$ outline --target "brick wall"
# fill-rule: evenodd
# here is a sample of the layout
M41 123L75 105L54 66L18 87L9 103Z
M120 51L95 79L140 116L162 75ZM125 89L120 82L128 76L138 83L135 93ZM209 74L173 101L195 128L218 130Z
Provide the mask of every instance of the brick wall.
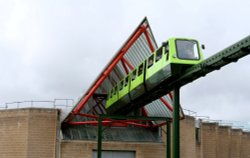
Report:
M217 158L229 158L230 156L230 150L231 134L231 127L227 126L220 126L218 127L218 131L217 148Z
M18 158L22 158L26 157L27 153L27 149L28 131L28 124L29 118L27 117L29 112L25 110L16 111L12 110L7 110L9 111L0 111L0 157L7 158L14 158L12 157Z
M202 123L200 127L201 133L201 158L216 158L217 148L216 150L217 144L218 134L217 130L218 128L218 124L216 123Z
M56 153L56 143L58 116L58 112L59 111L50 109L51 110L46 110L38 109L40 110L34 109L28 110L30 111L29 118L28 139L28 151L27 156L31 158L51 158L55 157Z
M113 150L122 151L135 151L136 155L136 158L165 158L166 156L164 143L136 143L116 142L103 142L102 146L103 150L110 150L115 151ZM87 158L92 158L93 150L97 150L97 145L96 141L62 141L61 144L61 158L78 158L82 157Z
M50 109L19 109L17 110L4 110L0 111L0 157L9 158L42 158L47 157L51 158L56 157L57 134L59 130L58 110ZM243 132L239 129L231 129L230 127L220 126L216 123L201 123L200 127L201 141L200 143L196 143L195 134L195 122L194 118L187 116L186 119L181 121L180 126L180 139L181 157L190 158L250 158L250 133ZM166 158L166 146L165 142L161 143L149 143L115 142L103 142L103 150L131 151L135 151L136 155L136 158L152 158L156 157L161 158ZM62 141L60 147L60 158L77 158L79 157L92 158L93 150L97 149L96 141ZM166 139L163 132L163 142Z
M103 150L122 150L135 151L136 153L136 158L165 158L166 156L166 146L165 139L166 141L165 133L163 133L163 143L136 143L114 142L103 142ZM194 158L196 154L195 145L195 121L193 117L187 116L186 119L180 121L180 142L181 154L180 152L181 157L190 158ZM63 141L61 144L61 158L74 158L79 157L92 158L92 150L97 149L96 146L96 142L94 141ZM166 130L166 127L162 128Z
M196 142L195 133L195 122L194 118L187 116L186 119L181 121L180 126L180 154L181 158L250 158L250 133L242 132L242 130L236 129L232 129L228 126L218 126L218 123L212 123L202 122L200 125L200 143ZM163 143L137 143L115 142L103 142L103 150L110 150L125 151L123 150L131 151L135 151L136 155L136 158L166 158L166 145L165 141L166 139L164 131L163 133ZM92 158L93 150L97 149L95 141L62 141L61 146L61 158L77 158L79 157ZM162 128L166 131L166 126Z
M241 158L250 158L250 133L248 132L243 132L242 136L241 145Z
M201 158L201 147L200 143L196 143L196 147L195 145L196 149L196 157L194 158Z
M195 137L195 119L193 117L187 116L186 115L185 119L180 121L180 147L181 153L180 151L180 156L184 158L194 158L196 155L196 149L195 144L196 146Z
M53 158L56 154L56 138L58 118L58 110L50 109L18 109L16 110L4 110L0 111L0 157L9 158L41 158L48 157Z
M232 129L231 132L231 136L230 151L230 158L240 158L241 154L241 146L242 130L240 129Z

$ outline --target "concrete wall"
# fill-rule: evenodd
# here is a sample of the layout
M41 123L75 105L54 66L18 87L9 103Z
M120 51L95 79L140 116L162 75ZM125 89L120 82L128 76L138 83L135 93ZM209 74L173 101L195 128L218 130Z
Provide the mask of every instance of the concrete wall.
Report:
M48 109L19 109L17 110L4 110L0 111L0 157L9 158L41 158L48 157L53 158L56 154L56 136L58 124L58 110Z

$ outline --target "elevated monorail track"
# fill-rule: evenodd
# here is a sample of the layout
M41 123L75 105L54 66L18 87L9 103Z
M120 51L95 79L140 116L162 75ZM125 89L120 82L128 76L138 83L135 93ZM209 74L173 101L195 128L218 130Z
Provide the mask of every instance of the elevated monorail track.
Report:
M151 90L141 96L137 98L132 102L125 106L124 105L122 109L116 108L113 112L112 110L112 114L126 114L149 103L170 92L175 88L173 87L180 87L185 85L201 77L203 77L207 75L207 74L216 70L218 70L224 66L233 62L236 62L241 58L249 54L250 54L250 36L247 36L247 37L241 40L219 52L200 63L191 67L184 71L181 75L175 76L171 76Z

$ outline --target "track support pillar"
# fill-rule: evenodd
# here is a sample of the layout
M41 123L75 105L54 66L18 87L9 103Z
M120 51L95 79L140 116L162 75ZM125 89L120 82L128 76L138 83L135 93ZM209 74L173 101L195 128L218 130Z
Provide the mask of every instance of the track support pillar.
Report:
M102 118L100 115L98 118L98 137L97 152L97 158L102 158Z
M167 122L167 127L165 128L167 128L166 132L167 130L166 141L166 156L167 158L171 158L171 124L168 120Z
M180 128L179 122L180 118L179 114L180 116L180 110L179 112L180 106L180 87L178 86L177 85L174 89L174 102L173 115L173 119L172 136L172 152L173 158L180 158L180 131L179 126Z

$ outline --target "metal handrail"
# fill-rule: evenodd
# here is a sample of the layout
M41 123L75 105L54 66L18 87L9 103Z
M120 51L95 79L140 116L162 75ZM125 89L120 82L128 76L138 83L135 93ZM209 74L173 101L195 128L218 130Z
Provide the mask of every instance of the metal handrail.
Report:
M184 113L189 116L192 116L196 118L197 114L197 112L187 109L185 109L183 108Z
M23 101L19 101L9 102L5 103L5 107L0 107L0 109L17 109L22 108L35 107L47 107L51 108L66 107L66 108L73 107L74 105L74 100L72 99L54 99L53 101L45 100L37 100ZM47 105L45 106L41 106L41 104L40 103L44 103ZM66 102L62 104L62 101L64 101ZM60 103L57 102L61 101L60 102ZM39 104L40 104L39 106L38 104Z

